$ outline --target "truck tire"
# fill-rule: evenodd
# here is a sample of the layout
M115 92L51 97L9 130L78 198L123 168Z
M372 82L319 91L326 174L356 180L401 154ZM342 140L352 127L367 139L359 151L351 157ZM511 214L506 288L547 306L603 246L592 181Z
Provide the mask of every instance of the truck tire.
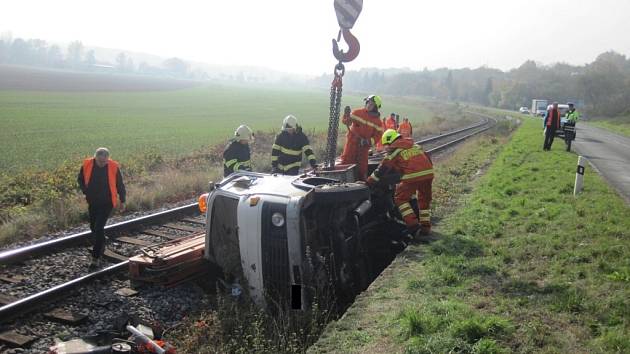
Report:
M358 202L370 199L370 191L366 184L352 183L343 183L345 184L324 185L314 188L311 193L313 193L313 201L317 203L329 203L352 202Z

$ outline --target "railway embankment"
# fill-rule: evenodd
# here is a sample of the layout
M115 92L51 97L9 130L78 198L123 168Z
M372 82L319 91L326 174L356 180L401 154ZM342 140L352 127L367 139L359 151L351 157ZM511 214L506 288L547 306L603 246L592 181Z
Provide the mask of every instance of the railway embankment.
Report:
M500 147L472 143L438 167L434 190L434 214L440 219L434 230L435 241L410 245L354 303L338 321L330 323L317 343L308 350L313 353L326 352L468 352L489 353L512 352L630 352L630 217L630 209L596 172L587 167L583 192L575 197L573 192L577 155L565 151L559 140L548 153L541 150L542 138L538 122L526 120L508 144ZM440 201L440 190L461 191L456 202ZM484 174L483 166L491 157L497 157Z

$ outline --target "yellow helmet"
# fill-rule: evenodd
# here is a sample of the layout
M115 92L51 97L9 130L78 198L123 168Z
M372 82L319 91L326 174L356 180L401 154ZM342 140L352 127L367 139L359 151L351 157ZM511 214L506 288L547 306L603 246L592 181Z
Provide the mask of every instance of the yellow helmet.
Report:
M379 95L369 95L368 97L364 98L365 103L366 102L370 101L374 102L377 108L380 109L382 105L382 101Z
M388 145L392 143L401 136L396 130L392 129L387 129L383 134L381 140L382 145Z

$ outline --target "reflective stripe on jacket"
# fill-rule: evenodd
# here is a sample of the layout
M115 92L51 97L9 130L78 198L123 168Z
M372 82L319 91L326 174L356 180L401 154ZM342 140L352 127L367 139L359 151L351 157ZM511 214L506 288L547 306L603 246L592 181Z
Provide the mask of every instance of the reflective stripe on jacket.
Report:
M279 170L284 173L291 172L297 173L301 164L303 153L309 163L313 168L316 164L316 160L312 148L309 144L309 140L300 129L293 134L289 134L286 130L277 135L274 143L272 147L272 167Z
M112 207L116 207L117 203L117 197L118 193L117 184L117 177L119 165L116 161L110 159L107 163L107 177L109 189L111 196ZM88 187L91 180L95 159L93 158L88 158L83 161L82 171L83 173L83 181L86 188Z
M233 141L227 145L225 150L223 154L224 176L225 177L239 170L244 170L251 171L250 150L249 145L243 144L237 141Z
M391 146L394 150L385 157L378 167L369 178L372 182L377 182L380 178L381 171L392 169L401 175L401 183L414 182L433 178L433 168L431 160L421 147L408 138L398 138Z
M380 119L380 114L377 112L369 112L364 108L353 110L350 116L343 116L342 122L347 125L351 124L349 130L351 134L358 139L366 141L380 141L383 131L382 122Z

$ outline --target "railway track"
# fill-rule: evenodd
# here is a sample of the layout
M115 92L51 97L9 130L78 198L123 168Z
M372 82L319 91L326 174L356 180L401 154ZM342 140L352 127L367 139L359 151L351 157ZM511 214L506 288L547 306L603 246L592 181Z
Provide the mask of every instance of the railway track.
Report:
M134 297L135 290L131 289L127 279L119 274L128 269L128 258L139 253L141 248L203 233L205 221L197 212L197 204L193 203L178 208L107 226L106 233L114 236L105 255L112 263L100 270L90 273L86 270L90 259L88 249L84 246L92 233L84 232L0 253L0 342L19 347L40 342L38 349L47 349L60 327L72 337L80 337L91 334L91 329L114 319L118 316L140 315L167 323L176 322L190 310L208 300L205 294L191 295L200 290L188 286L165 289L161 287L150 287L142 298ZM494 126L496 119L473 112L467 112L483 118L479 122L467 127L417 141L432 155L447 150L451 147ZM40 310L29 318L23 316L35 310ZM46 328L43 330L33 330L33 328ZM175 299L175 310L171 303ZM4 350L0 343L0 353ZM153 302L161 303L154 307Z

